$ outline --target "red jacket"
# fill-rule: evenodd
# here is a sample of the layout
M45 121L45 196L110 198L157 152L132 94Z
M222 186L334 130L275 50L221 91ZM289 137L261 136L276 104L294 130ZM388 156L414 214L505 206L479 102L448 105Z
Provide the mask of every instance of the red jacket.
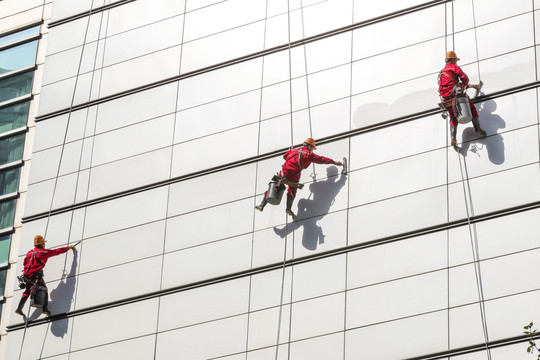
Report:
M439 84L439 93L441 97L446 98L450 97L453 89L456 84L461 80L461 83L466 86L469 84L469 79L468 77L459 66L455 64L447 63L445 67L441 72Z
M290 150L284 154L283 158L286 160L282 167L282 172L285 177L290 180L296 182L300 181L301 171L307 168L311 163L324 164L333 164L335 160L322 156L320 156L314 153L309 151L307 147L303 147L300 149L298 148Z
M24 260L24 268L23 272L24 276L29 278L39 271L43 269L47 261L50 257L59 255L69 250L68 246L52 250L47 249L43 249L39 247L36 247L28 252Z

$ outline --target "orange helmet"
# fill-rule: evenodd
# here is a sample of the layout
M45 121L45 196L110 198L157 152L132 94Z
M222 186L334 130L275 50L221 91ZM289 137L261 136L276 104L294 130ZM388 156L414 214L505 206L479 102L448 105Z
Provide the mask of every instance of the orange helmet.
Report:
M456 59L458 61L460 60L457 56L455 52L453 51L448 51L446 54L446 60L452 59Z
M47 241L40 235L36 235L34 239L34 244L35 246L40 245L45 243Z
M314 150L318 149L316 147L316 143L314 139L312 138L308 138L304 141L304 145L306 144L310 145L314 147Z

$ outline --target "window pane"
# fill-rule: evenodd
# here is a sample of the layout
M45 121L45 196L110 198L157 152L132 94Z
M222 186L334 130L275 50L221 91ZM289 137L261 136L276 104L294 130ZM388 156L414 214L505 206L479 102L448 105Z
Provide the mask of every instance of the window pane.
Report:
M20 168L16 168L12 169L5 170L0 172L0 196L16 192L18 188L18 184L20 172ZM0 240L1 242L1 237Z
M16 33L14 33L6 36L0 37L0 46L8 44L19 40L33 35L38 35L40 31L40 25L37 25L33 27Z
M20 69L27 66L34 65L36 60L36 56L38 40L27 43L11 48L5 50L0 52L0 74Z
M33 80L33 71L32 71L3 79L5 80L0 80L0 102L6 101L21 96L31 93L32 84Z
M26 125L29 111L29 102L25 102L3 108L0 109L0 134L15 129L20 128Z
M0 296L4 296L5 286L6 279L7 269L3 269L5 270L0 270ZM0 315L1 313L1 306L0 308Z
M15 161L22 159L25 134L21 134L0 140L0 165L2 165Z
M16 203L16 199L12 199L14 200L5 201L0 203L0 229L11 227L13 226Z
M11 235L4 235L0 236L0 264L8 263L9 259L9 255L11 239ZM4 288L4 283L2 283L2 279L0 279L0 292L2 292Z

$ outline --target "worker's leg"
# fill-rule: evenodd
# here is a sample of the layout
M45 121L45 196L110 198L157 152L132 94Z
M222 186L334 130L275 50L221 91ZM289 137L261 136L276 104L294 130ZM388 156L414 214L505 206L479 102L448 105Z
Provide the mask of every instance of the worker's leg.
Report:
M50 316L50 312L48 308L48 290L46 290L46 294L45 299L43 306L43 311L42 311L44 315L49 316ZM39 285L46 287L46 285L44 281L42 279L42 283Z
M24 293L23 294L20 300L17 308L15 311L16 314L20 314L18 315L24 316L23 308L26 302L27 301L29 296Z
M296 195L297 189L297 188L288 186L287 198L286 213L291 216L296 216L292 210L292 204Z
M480 126L478 115L477 111L471 99L469 99L469 103L471 111L471 113L473 117L472 122L476 133L480 135L486 135L486 133Z
M260 205L255 206L255 209L261 212L263 211L265 206L266 206L267 202L267 192L265 192L264 196L260 204Z
M456 146L457 144L457 130L458 122L456 117L452 108L451 107L447 109L449 114L450 120L450 128L451 142L451 146Z

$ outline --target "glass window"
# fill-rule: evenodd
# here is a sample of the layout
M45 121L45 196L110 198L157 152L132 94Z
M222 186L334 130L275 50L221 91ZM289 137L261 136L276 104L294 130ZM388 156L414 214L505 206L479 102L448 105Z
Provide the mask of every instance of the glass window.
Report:
M21 134L0 140L0 165L2 165L15 161L22 159L23 151L24 144L25 134Z
M0 271L0 297L4 297L6 279L7 269L3 269L1 270ZM0 305L0 315L1 313L1 303Z
M19 128L24 127L27 123L30 102L25 102L2 108L0 110L0 134L6 132Z
M32 86L34 73L32 70L31 72L27 72L13 76L0 80L0 102L6 101L12 99L25 95L30 94Z
M8 228L13 226L15 210L16 206L16 199L12 199L12 200L5 201L0 203L0 229Z
M18 184L20 172L20 168L19 167L11 169L0 171L0 196L16 192L18 188ZM0 240L1 242L1 237Z
M9 255L11 239L11 235L3 235L1 236L0 237L0 264L4 264L8 263L9 259ZM0 275L0 291L3 291L4 285Z
M0 52L0 74L1 74L20 69L29 66L34 65L36 60L36 56L38 44L38 39L15 47L9 48Z
M0 37L0 46L1 46L18 41L25 38L32 36L39 35L40 31L40 25L36 25L36 26L29 28L25 30L21 31L8 35Z

